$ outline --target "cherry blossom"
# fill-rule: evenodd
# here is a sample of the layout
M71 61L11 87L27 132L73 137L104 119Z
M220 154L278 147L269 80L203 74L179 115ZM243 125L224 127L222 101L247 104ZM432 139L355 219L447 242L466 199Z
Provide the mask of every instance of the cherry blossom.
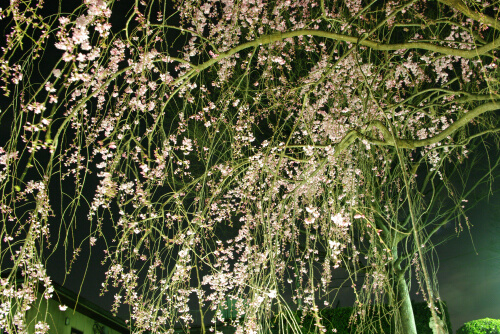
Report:
M130 319L136 332L167 332L194 325L191 305L198 304L208 331L229 324L239 333L261 333L274 324L280 332L297 332L300 324L292 314L297 309L313 316L319 332L326 328L318 313L320 305L332 305L336 299L333 283L337 273L347 272L356 300L354 319L361 333L370 320L367 314L385 300L393 301L391 315L404 333L417 333L414 323L400 316L411 308L408 281L413 273L436 321L441 304L430 259L434 234L446 223L434 217L457 217L457 230L467 223L465 195L480 185L459 184L454 175L470 172L483 140L498 144L498 33L497 7L445 0L435 2L294 0L204 1L184 0L175 2L86 0L67 11L48 14L49 4L12 1L0 15L7 22L0 60L1 87L9 102L2 108L0 121L10 137L0 144L0 186L3 192L0 210L3 219L1 260L13 264L3 277L0 292L0 329L9 333L27 329L25 312L36 299L39 286L44 286L44 298L50 298L54 288L44 262L47 254L64 246L70 269L87 246L96 249L105 243L103 294L113 287L114 314L125 304L131 310ZM72 237L85 224L91 227L81 242ZM229 301L234 301L236 318L224 319ZM49 331L46 322L35 324L37 334ZM63 230L68 239L64 243L52 242ZM484 175L487 180L499 163L495 161Z

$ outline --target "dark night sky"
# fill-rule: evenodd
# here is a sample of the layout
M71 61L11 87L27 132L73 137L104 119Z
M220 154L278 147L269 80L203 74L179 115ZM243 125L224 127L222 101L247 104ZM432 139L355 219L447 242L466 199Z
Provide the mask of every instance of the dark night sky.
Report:
M473 320L488 317L500 320L500 197L498 193L497 195L481 202L468 215L473 226L470 235L466 230L445 244L438 248L440 263L438 274L441 298L447 303L454 332L466 322Z

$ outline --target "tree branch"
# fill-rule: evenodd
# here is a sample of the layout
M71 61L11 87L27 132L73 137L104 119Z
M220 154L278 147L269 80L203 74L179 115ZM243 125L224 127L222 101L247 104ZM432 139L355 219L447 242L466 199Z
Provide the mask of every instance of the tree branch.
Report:
M190 64L194 68L183 76L183 78L196 71L197 72L201 71L224 59L229 57L245 49L276 42L289 38L304 36L313 36L326 38L350 43L368 47L375 50L384 51L392 51L408 49L421 49L440 53L446 55L456 56L471 59L484 54L500 46L500 37L485 45L472 50L465 50L442 46L424 42L413 42L393 44L385 44L365 39L364 38L338 34L319 30L307 29L301 29L294 31L281 33L281 32L267 35L263 35L255 40L241 44L225 52L221 53L215 57L197 66Z
M216 57L197 66L197 70L202 70L225 58L233 55L245 49L262 45L274 43L289 38L304 36L313 36L320 37L357 44L381 51L392 51L407 49L422 49L449 55L471 59L484 54L500 46L500 37L487 44L473 50L465 50L442 46L424 42L412 42L392 44L385 44L357 37L333 33L319 30L307 29L302 29L294 31L281 33L280 32L268 35L263 35L255 40L237 46L232 49L220 54Z
M500 30L500 22L491 17L486 15L482 13L477 12L468 8L465 3L461 0L437 0L440 2L459 11L468 17L474 20L484 23L489 26L497 30Z
M500 102L490 102L479 106L468 112L440 133L432 137L420 140L402 139L394 138L387 127L380 121L371 122L370 125L380 130L384 136L384 141L369 138L363 135L365 133L359 133L361 138L369 140L372 144L377 145L394 146L400 148L414 149L415 148L427 146L440 142L468 123L475 118L486 112L494 110L500 109Z
M500 109L500 102L490 102L477 107L467 113L440 133L430 138L418 140L394 138L392 134L386 126L381 121L377 120L368 123L368 128L362 131L358 130L352 130L347 133L340 142L334 146L335 150L334 156L336 156L350 145L357 139L364 139L368 141L373 145L386 146L390 146L407 149L413 149L430 145L435 144L445 139L456 131L463 127L472 120L484 113L490 111ZM365 133L370 127L374 127L380 130L384 136L384 140L381 140L366 136ZM303 148L309 146L315 148L325 148L331 145L289 145L285 148ZM496 128L487 130L475 135L471 136L469 140L479 136L500 131ZM468 144L466 143L459 143L460 146Z

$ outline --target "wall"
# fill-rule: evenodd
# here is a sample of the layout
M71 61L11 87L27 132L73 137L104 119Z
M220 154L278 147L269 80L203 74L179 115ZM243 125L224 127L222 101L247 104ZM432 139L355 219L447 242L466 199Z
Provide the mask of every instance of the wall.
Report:
M93 327L95 320L68 307L64 312L59 309L59 303L52 299L46 300L40 297L32 306L32 307L27 313L28 329L28 333L31 334L35 333L35 324L39 321L45 321L50 327L48 334L71 334L71 329L74 328L84 333L82 334L93 334ZM108 334L120 334L120 333L108 327ZM65 325L66 318L69 318L69 324ZM36 319L34 318L36 314Z

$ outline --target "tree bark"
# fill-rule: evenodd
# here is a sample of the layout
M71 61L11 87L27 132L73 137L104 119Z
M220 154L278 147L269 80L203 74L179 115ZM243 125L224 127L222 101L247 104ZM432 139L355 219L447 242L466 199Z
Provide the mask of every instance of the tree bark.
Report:
M405 280L404 273L398 273L397 276L396 294L399 307L399 312L401 320L402 328L404 334L417 334L416 326L410 297L407 285Z

